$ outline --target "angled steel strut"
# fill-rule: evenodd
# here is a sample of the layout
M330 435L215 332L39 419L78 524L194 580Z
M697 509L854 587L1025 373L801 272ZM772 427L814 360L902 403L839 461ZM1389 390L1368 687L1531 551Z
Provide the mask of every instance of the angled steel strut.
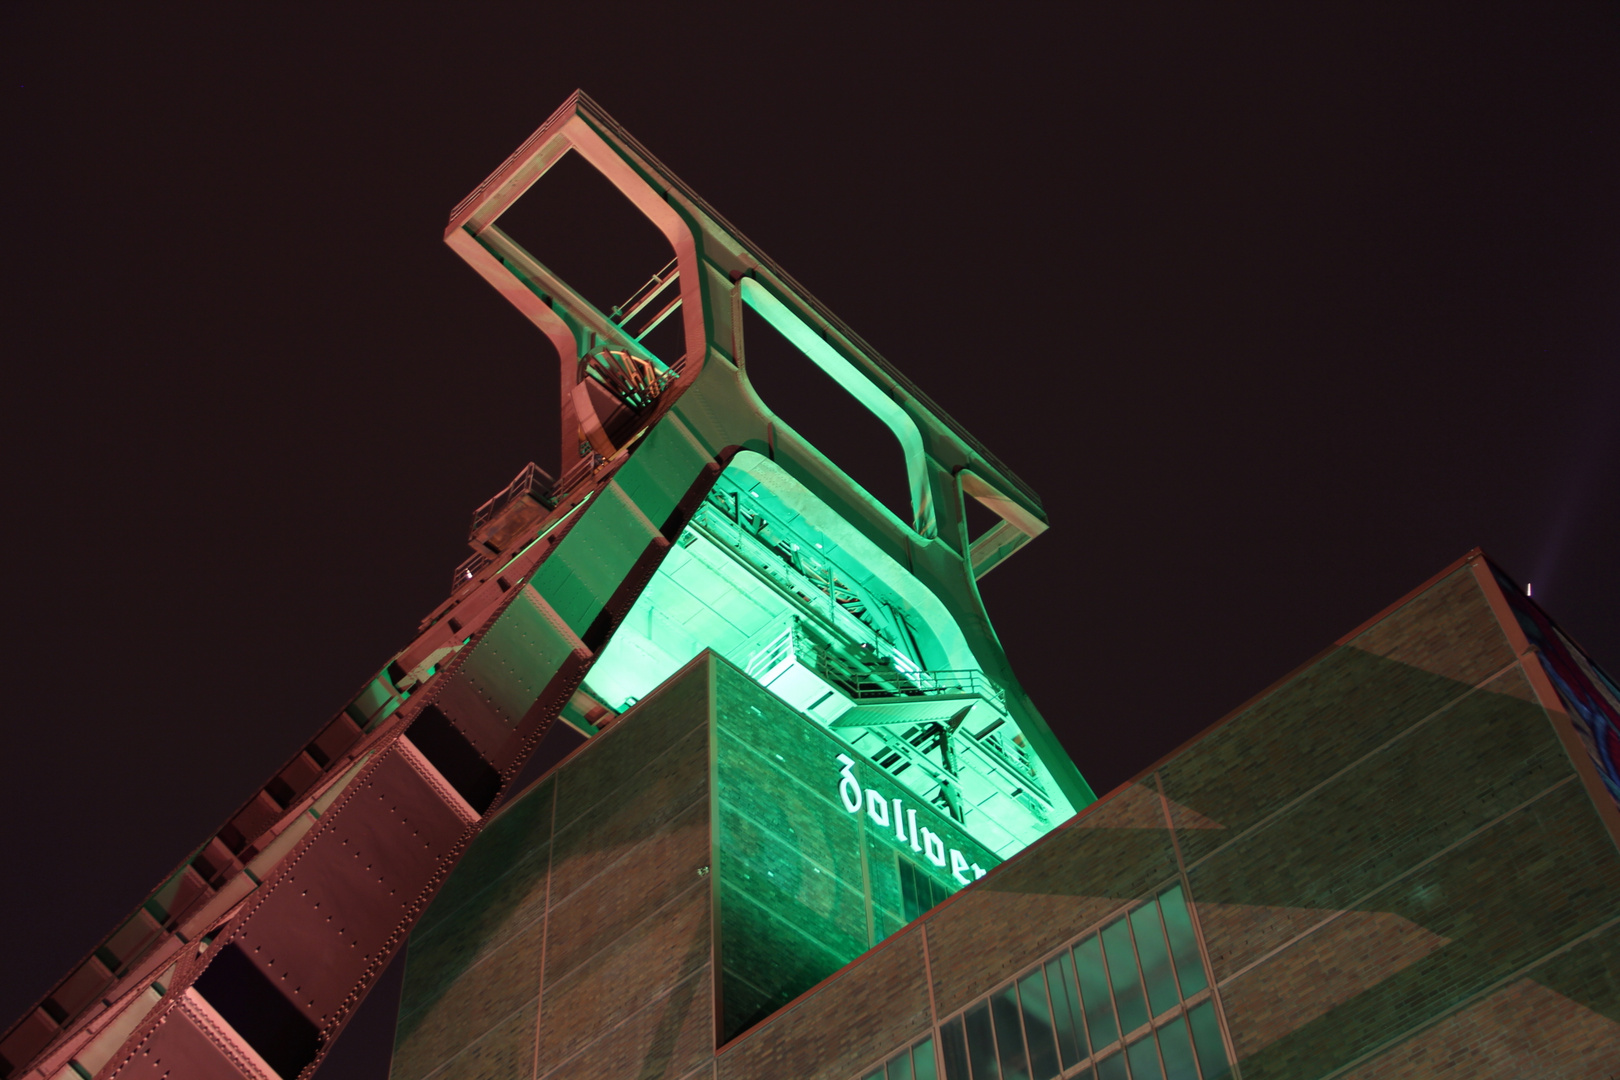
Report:
M471 558L457 570L451 595L424 620L417 636L82 963L0 1039L0 1080L82 1077L290 1079L310 1075L485 821L499 808L543 735L560 718L590 735L617 715L580 688L616 630L729 465L764 460L836 513L856 539L919 581L957 625L970 661L904 685L988 699L1022 732L1015 767L1048 783L1051 805L1083 806L1092 796L1012 676L979 601L975 581L1047 527L1039 499L993 456L689 190L588 98L577 92L452 214L445 241L549 338L560 358L564 474L555 481L531 466L474 517ZM632 298L604 313L499 228L500 216L559 160L572 152L604 175L665 237L674 256ZM910 480L910 520L894 516L769 410L748 383L741 329L745 306L768 321L894 431ZM1000 522L976 540L966 533L964 497L993 509ZM680 356L653 356L648 336L677 324ZM965 707L952 699L948 766ZM896 714L914 703L888 688L879 702Z

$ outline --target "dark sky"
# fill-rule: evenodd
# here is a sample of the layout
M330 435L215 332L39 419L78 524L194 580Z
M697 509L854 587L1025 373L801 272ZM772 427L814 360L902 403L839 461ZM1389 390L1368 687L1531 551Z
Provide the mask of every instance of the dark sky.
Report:
M555 455L555 359L546 341L440 242L447 214L578 85L1043 493L1053 530L982 583L987 605L1027 688L1099 792L1125 779L1476 545L1482 545L1611 670L1620 660L1620 65L1620 13L1614 5L1543 3L1506 8L1358 4L1288 16L1235 5L1096 5L1093 16L1039 5L901 6L879 15L811 6L714 6L697 22L673 5L376 6L324 5L316 17L13 3L0 26L5 69L4 408L9 688L0 754L0 1028L37 998L407 641L463 556L468 514L529 460ZM368 1076L356 1048L342 1074Z

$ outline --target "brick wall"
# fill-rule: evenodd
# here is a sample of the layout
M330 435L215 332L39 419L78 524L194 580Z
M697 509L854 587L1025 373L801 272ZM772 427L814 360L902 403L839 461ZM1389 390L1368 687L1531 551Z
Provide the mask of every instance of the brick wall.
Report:
M941 850L959 850L967 861L989 870L1000 862L951 821L875 767L853 755L834 735L810 722L723 660L715 660L717 870L724 1041L793 999L904 926L899 859L946 895L961 888L949 869L936 866L893 831L894 801L916 814L916 825L943 838ZM852 814L840 800L840 753L857 759L852 771L863 799L868 791L877 793L882 827L865 808Z
M835 742L722 664L661 691L504 814L479 840L412 940L395 1070L400 1080L487 1075L849 1080L1135 901L1181 881L1194 908L1241 1078L1603 1078L1620 1072L1620 853L1550 716L1493 608L1488 577L1463 564L916 922L900 928L896 899L875 868L893 866L890 839L836 802ZM721 966L736 964L756 995L727 1002L732 1030L757 1020L716 1052L707 926L719 913ZM693 864L709 865L709 828L721 839L714 882L692 887ZM699 718L711 678L717 705L713 761ZM629 738L657 708L665 718L655 739ZM886 782L866 767L861 788ZM840 968L840 956L879 943Z
M928 1021L937 1023L1129 904L1178 879L1189 886L1243 1079L1478 1077L1606 1080L1620 1070L1620 855L1496 616L1480 576L1463 564L939 908L902 936L921 945L913 960L874 954L845 969L812 995L739 1039L720 1056L720 1074L730 1080L788 1076L851 1078L923 1031L908 1015L889 1015L883 1036L846 1051L821 1026L834 1022L816 998L835 993L853 1009L930 993Z
M521 1077L679 1076L713 1057L713 1026L710 954L709 823L709 701L707 671L671 682L639 705L633 720L606 732L517 799L487 826L410 938L392 1074L396 1080L475 1080Z
M491 822L422 920L409 945L393 1072L395 1080L526 1077L679 1076L713 1057L714 1047L804 993L902 927L898 859L948 893L961 885L863 812L851 814L838 799L841 743L725 662L705 654L517 799ZM859 761L854 770L862 792L876 791L887 809L899 798L946 847L989 870L996 857L876 768ZM913 1002L901 1026L911 1032L922 1024ZM882 1046L895 1029L879 1022L872 1045ZM721 986L710 975L715 952L723 958ZM916 934L894 956L918 954Z

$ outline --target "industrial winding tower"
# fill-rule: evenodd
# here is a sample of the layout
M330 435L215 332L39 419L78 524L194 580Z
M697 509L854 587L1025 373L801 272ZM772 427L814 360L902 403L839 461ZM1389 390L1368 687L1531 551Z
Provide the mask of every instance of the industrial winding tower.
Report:
M452 213L446 242L547 336L561 363L561 477L529 466L473 516L469 557L417 636L0 1041L0 1080L296 1080L313 1072L390 960L405 950L391 1080L1553 1080L1620 1075L1620 687L1504 573L1476 549L1100 800L1095 797L1012 675L975 583L1047 527L1036 494L579 93ZM839 425L871 421L903 482L873 478L873 449L832 459L771 410L771 373L801 362L842 388ZM643 233L640 247L609 225L615 214ZM567 238L584 238L591 257L569 264Z
M576 93L452 214L445 241L549 338L560 360L562 475L555 479L531 465L474 516L470 557L416 636L0 1042L0 1078L267 1078L309 1076L486 824L508 803L537 744L560 721L595 741L671 695L663 689L700 666L711 683L752 687L744 713L759 719L776 709L819 741L801 781L824 791L840 814L897 851L881 869L863 853L848 884L864 928L783 974L782 956L804 954L720 892L751 879L747 854L728 856L723 836L698 872L717 943L711 1033L722 1043L1090 804L1095 797L1015 679L980 602L975 582L1047 527L1039 498L995 457L660 164L586 96ZM597 170L667 242L667 257L630 270L648 279L634 296L586 296L502 230L506 213L558 163ZM776 415L750 385L748 359L786 341L892 431L909 488L905 506L888 507ZM970 536L967 501L994 512L994 526ZM635 741L656 741L656 717Z

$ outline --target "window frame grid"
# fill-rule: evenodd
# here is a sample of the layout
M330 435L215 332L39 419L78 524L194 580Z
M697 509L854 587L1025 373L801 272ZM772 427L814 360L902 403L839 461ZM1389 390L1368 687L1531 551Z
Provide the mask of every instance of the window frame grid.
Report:
M934 1063L936 1080L944 1080L942 1042L939 1035L939 1025L931 1025L928 1032L910 1041L900 1048L889 1052L873 1064L857 1072L857 1080L887 1080L887 1069L890 1062L904 1053L910 1057L908 1063L915 1078L915 1058L918 1047L925 1041L930 1043Z
M1183 991L1181 974L1178 969L1173 945L1171 939L1168 925L1165 919L1161 896L1172 890L1167 889L1154 897L1154 905L1161 933L1164 941L1168 965L1179 1003L1185 1004L1187 996ZM1174 884L1171 889L1178 887Z
M999 1035L996 1030L993 992L983 997L982 1002L986 1008L988 1019L988 1028L996 1064L997 1074L996 1080L1006 1080L1001 1051ZM969 1065L970 1073L974 1071L971 1042L969 1042Z
M1120 1042L1125 1043L1133 1042L1130 1036L1141 1030L1143 1026L1152 1027L1151 1008L1147 1000L1140 964L1136 954L1136 947L1127 910L1104 922L1095 932L1101 946L1100 950L1106 972L1110 995L1114 1005L1115 1021L1120 1030ZM1119 1009L1120 998L1113 976L1114 963L1110 957L1107 943L1101 935L1117 924L1123 924L1125 931L1125 939L1129 947L1137 978L1137 987L1141 994L1141 1004L1148 1017L1145 1025L1140 1025L1127 1031Z
M1024 1057L1026 1068L1031 1080L1035 1080L1035 1068L1027 1019L1027 1015L1023 1005L1024 995L1022 988L1023 982L1036 974L1040 975L1042 992L1046 999L1047 1018L1054 1018L1054 1012L1044 966L1038 966L1025 973L1022 979L1016 978L1009 984L1013 987L1014 999L1018 1004L1019 1025L1024 1045ZM1055 1023L1051 1031L1052 1041L1052 1052L1058 1063L1058 1069L1049 1080L1061 1077L1064 1070L1056 1040Z
M969 1007L983 1006L985 1010L992 1052L996 1063L997 1075L993 1080L1005 1080L1001 1075L1001 1059L999 1043L995 1030L993 1008L988 993ZM966 1021L967 1007L956 1014L962 1017L964 1025L964 1033L968 1054L968 1067L972 1080L981 1080L975 1075L972 1040L968 1035ZM983 1078L983 1080L992 1080L992 1078Z
M1072 1068L1076 1068L1090 1057L1090 1047L1089 1034L1085 1028L1083 1009L1075 1009L1080 1028L1077 1034L1082 1041L1084 1050L1075 1066L1066 1066L1063 1062L1062 1044L1057 1035L1057 1007L1051 991L1051 976L1047 965L1063 954L1058 953L1034 966L1029 973L1039 972L1042 980L1041 984L1046 997L1047 1015L1051 1019L1053 1048L1059 1067L1056 1076L1061 1078ZM1026 1053L1029 1052L1030 1040L1026 1023L1024 1030ZM1075 1002L1079 1003L1077 975L1075 981ZM1022 1015L1022 991L1019 990L1020 1010ZM1015 978L1014 985L1021 985L1022 980ZM1069 954L1071 967L1073 960L1072 950ZM1030 1071L1033 1077L1033 1064Z
M1099 1061L1121 1055L1145 1039L1153 1040L1153 1052L1163 1077L1164 1061L1158 1038L1160 1029L1180 1020L1192 1039L1190 1010L1208 1001L1225 1024L1214 990L1214 982L1200 950L1199 963L1205 966L1205 987L1190 997L1182 992L1182 981L1159 897L1182 883L1177 877L1144 897L1113 911L1080 934L972 1000L935 1025L935 1054L939 1080L947 1080L940 1029L953 1022L961 1025L970 1080L989 1080L976 1074L965 1022L965 1014L981 1005L987 1007L991 1042L1001 1080L1005 1080L999 1036L994 1021L992 999L1010 986L1019 1005L1019 1029L1027 1059L1030 1045L1018 984L1037 970L1043 976L1048 1016L1056 1017L1047 965L1067 953L1074 983L1065 989L1074 993L1086 1053L1072 1066L1062 1066L1061 1046L1058 1050L1059 1071L1056 1080L1072 1080L1097 1067ZM1150 903L1155 906L1156 919L1163 936L1178 1002L1154 1017L1130 915ZM1102 930L1123 919L1149 1019L1128 1033L1121 1028L1110 960L1101 940ZM1119 1035L1100 1048L1095 1043L1080 986L1080 959L1075 950L1090 937L1097 937L1103 977ZM1204 1080L1203 1064L1194 1053L1193 1066L1200 1079ZM1227 1070L1232 1069L1228 1053Z
M898 881L901 893L901 909L898 913L903 920L902 925L908 925L928 914L953 895L901 852L895 851L895 857ZM908 876L912 889L914 906L918 909L913 913L906 911L905 892ZM928 890L931 904L924 905L925 897L921 894L924 889Z
M1191 1035L1189 1014L1192 1009L1212 999L1211 992L1207 988L1190 999L1185 999L1146 1025L1146 1033L1128 1040L1122 1037L1102 1048L1106 1053L1094 1050L1085 1058L1074 1066L1065 1069L1059 1074L1060 1080L1068 1080L1084 1071L1086 1067L1095 1067L1099 1060L1116 1056L1145 1039L1157 1040L1159 1030L1180 1019L1188 1024L1189 1039ZM1194 1055L1194 1063L1199 1072L1199 1078L1203 1080L1202 1066ZM1162 1055L1160 1051L1161 1071L1163 1067Z
M1136 926L1133 916L1144 907L1151 905L1154 912L1154 920L1160 931L1166 966L1171 976L1170 984L1179 1005L1185 1001L1175 967L1175 961L1164 922L1160 896L1170 889L1164 889L1130 911L1124 917L1131 928L1133 950L1142 982L1144 998L1149 1014L1148 1027L1156 1030L1159 1014L1154 1013L1152 990L1150 986L1139 943L1136 939Z
M1204 974L1205 986L1199 993L1212 990L1214 986L1214 976L1206 961L1203 950L1198 944L1199 928L1194 917L1186 885L1179 879L1155 894L1161 925L1170 955L1170 966L1175 975L1177 989L1183 1003L1189 998L1184 989L1181 962L1176 955L1175 941L1164 913L1162 897L1172 892L1180 892L1179 902L1187 920L1187 928L1194 936L1194 947L1198 949L1198 963Z
M1022 1005L1017 988L1017 980L1015 979L997 988L987 998L991 1003L992 1034L997 1047L998 1068L1001 1074L1000 1080L1009 1080L1009 1069L1007 1060L1001 1054L999 1029L1001 1025L997 1021L996 1000L1010 990L1014 1011L1014 1030L1022 1045L1018 1049L1022 1050L1025 1076L1022 1080L1029 1080L1028 1047L1027 1035L1024 1029L1024 1023Z
M1102 965L1104 984L1107 988L1114 1025L1118 1032L1118 1038L1105 1045L1111 1045L1116 1041L1123 1047L1128 1040L1129 1033L1124 1028L1120 1014L1114 980L1112 966L1105 943L1102 938L1102 931L1117 919L1111 918L1102 922L1091 932L1081 938L1095 937L1098 943L1098 952ZM1079 967L1077 958L1076 962L1077 984ZM1134 953L1134 940L1131 946ZM1094 1049L1093 1056L1097 1056ZM1125 917L1121 915L1115 918Z
M1066 957L1072 976L1072 985L1065 983L1066 994L1072 993L1074 1004L1071 1011L1077 1026L1076 1033L1081 1051L1078 1062L1073 1066L1062 1065L1063 1057L1061 1041L1057 1045L1060 1068L1060 1076L1092 1058L1090 1033L1084 1013L1083 1002L1079 994L1078 973L1072 948L1067 948L1041 962L1039 966L1045 977L1049 1009L1055 1021L1057 1014L1056 1003L1052 996L1050 966L1057 962L1061 979L1063 969L1062 958Z

